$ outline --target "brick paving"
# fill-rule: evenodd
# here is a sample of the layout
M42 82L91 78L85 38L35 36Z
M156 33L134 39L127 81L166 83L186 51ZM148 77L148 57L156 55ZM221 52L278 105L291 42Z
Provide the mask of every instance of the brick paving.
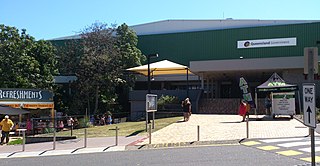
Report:
M153 133L152 134L152 144L172 143L181 142L188 142L197 141L197 126L200 125L200 141L210 141L233 140L237 141L247 137L246 130L246 122L240 122L242 119L242 117L235 115L213 115L193 114L188 122L184 122L180 121L164 128ZM269 117L265 117L259 116L260 120L255 120L258 118L254 115L250 115L249 130L249 138L269 138L290 137L307 136L309 131L303 124L295 119L291 119L282 117L282 118L273 119ZM146 139L144 141L137 144L138 145L148 144L150 140Z

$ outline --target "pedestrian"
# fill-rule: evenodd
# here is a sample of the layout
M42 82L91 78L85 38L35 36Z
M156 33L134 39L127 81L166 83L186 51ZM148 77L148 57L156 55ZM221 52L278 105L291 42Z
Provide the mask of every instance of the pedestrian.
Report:
M189 119L191 115L191 103L189 98L186 98L184 101L183 100L181 105L183 109L184 119L184 120L186 123Z
M32 126L32 124L29 118L28 118L26 123L27 135L31 134Z
M109 113L109 115L107 115L107 123L108 125L112 124L112 117Z
M247 103L242 99L241 98L240 102L238 114L241 116L242 116L242 121L240 122L244 122L245 120L246 113L247 111L246 112L247 108Z
M6 145L9 141L9 134L12 129L14 125L15 124L11 121L13 120L10 120L8 115L6 115L4 119L0 122L0 125L2 129L2 133L1 142L0 144L2 145L4 144L4 140L6 137Z
M70 116L68 120L67 119L67 124L69 128L73 128L73 125L74 121L72 117Z
M265 110L266 115L270 115L271 113L271 105L272 107L271 101L269 93L268 96L267 94L264 102Z

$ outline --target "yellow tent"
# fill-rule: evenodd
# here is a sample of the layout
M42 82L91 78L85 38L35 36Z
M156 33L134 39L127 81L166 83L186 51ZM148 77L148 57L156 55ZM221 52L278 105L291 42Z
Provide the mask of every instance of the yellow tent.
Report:
M166 60L163 60L158 62L152 63L150 63L150 71L151 75L155 76L156 75L161 75L180 74L184 74L191 73L188 67ZM143 65L141 66L135 67L127 69L128 71L132 71L137 72L146 76L148 76L148 65Z

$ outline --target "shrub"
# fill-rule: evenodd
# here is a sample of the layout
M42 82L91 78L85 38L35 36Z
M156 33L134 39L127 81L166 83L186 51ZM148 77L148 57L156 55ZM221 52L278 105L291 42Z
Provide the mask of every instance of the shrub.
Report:
M157 103L158 107L158 109L164 109L164 106L167 104L179 104L179 99L175 96L163 95L158 99Z

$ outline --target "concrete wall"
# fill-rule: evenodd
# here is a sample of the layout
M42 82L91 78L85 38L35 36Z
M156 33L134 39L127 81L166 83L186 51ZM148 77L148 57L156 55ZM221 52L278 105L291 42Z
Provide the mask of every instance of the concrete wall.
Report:
M145 118L145 100L147 92L146 90L134 90L129 93L129 100L131 104L130 119L130 120L135 121L140 120ZM161 95L165 95L176 96L181 101L185 99L187 94L185 90L152 90L152 94L157 94L160 99ZM189 90L189 97L191 101L192 105L192 112L196 113L198 109L198 102L200 98L201 92L203 90Z

